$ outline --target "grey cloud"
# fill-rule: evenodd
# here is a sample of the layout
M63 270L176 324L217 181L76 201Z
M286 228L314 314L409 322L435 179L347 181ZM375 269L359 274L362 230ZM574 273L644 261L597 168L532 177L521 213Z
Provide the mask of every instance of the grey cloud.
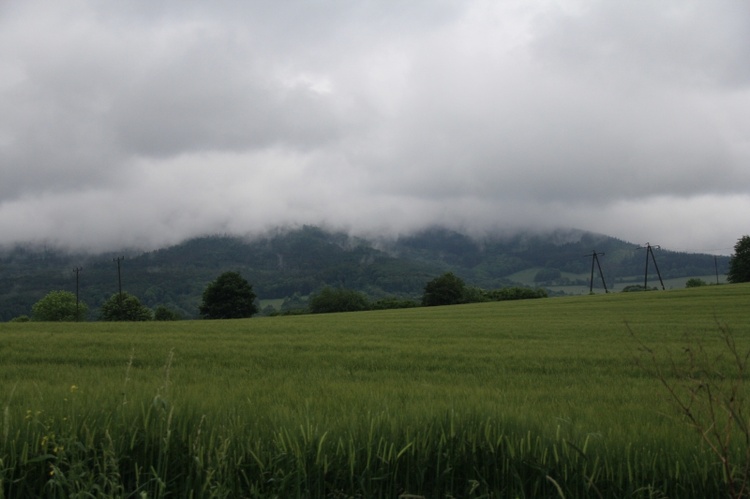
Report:
M556 4L469 1L365 2L186 1L101 3L83 0L70 7L51 1L7 2L0 12L0 228L7 241L45 239L103 247L132 244L155 245L218 229L250 233L273 224L323 222L360 231L400 231L440 222L477 231L490 227L567 225L613 233L656 230L665 224L674 224L673 234L700 232L694 239L719 237L707 227L721 227L723 236L743 228L741 217L731 216L721 224L706 222L722 211L750 205L750 103L747 99L750 13L744 2L563 2ZM635 207L642 218L649 207L671 216L632 224ZM82 212L60 222L59 213ZM588 213L606 214L606 224Z
M212 150L242 150L266 147L280 143L293 147L307 147L334 139L340 134L341 120L334 112L328 98L309 89L291 86L287 88L265 76L261 70L244 69L253 66L252 55L245 60L210 60L222 52L214 48L208 51L198 50L188 60L172 57L154 62L143 77L131 80L111 111L114 129L125 150L135 154L166 156L193 151Z
M672 102L673 97L665 94L624 102L617 95L592 89L590 93L556 93L554 83L535 89L533 83L519 96L497 96L512 101L502 104L474 110L461 102L454 107L437 102L428 117L421 117L421 124L408 124L414 129L405 145L393 153L394 157L412 161L409 167L381 176L383 189L391 189L392 175L402 181L393 183L402 191L421 192L425 195L463 194L519 196L537 199L576 201L585 198L597 202L661 194L692 195L709 191L738 191L746 186L747 172L736 165L743 158L731 157L726 142L711 125L712 117L700 109Z
M596 2L584 3L581 9L568 12L547 12L537 18L538 35L531 46L548 62L567 71L583 72L589 75L604 72L623 78L651 78L664 79L679 85L722 85L742 87L750 83L750 70L744 62L750 57L750 46L745 42L750 25L750 4L735 0L719 0L709 3L693 0L684 1L674 0L656 3L645 0L637 0L632 2Z
M676 85L641 73L624 79L624 72L636 70L637 60L622 62L615 55L600 57L596 50L630 51L629 58L639 56L648 66L673 61L666 55L680 44L674 33L667 48L658 43L647 52L640 32L630 33L638 16L630 11L623 21L613 4L603 3L570 21L559 13L554 19L561 25L545 27L554 33L540 33L527 52L522 45L504 59L492 52L465 72L458 57L443 64L427 64L428 72L414 77L415 95L408 101L414 107L406 111L407 142L393 154L422 164L394 173L401 176L400 190L438 196L473 194L522 197L538 200L600 203L665 194L688 196L709 192L747 192L748 173L741 165L749 158L731 152L735 145L717 125L738 106L747 108L748 103L740 96L718 105L711 99L724 92L723 85L708 88L679 81ZM697 59L680 70L698 79L706 69ZM702 22L701 11L693 6L681 22L687 26ZM641 4L638 13L654 13L660 24L670 26L667 14ZM724 46L733 61L746 49ZM684 43L694 45L690 32L678 27ZM535 59L542 44L548 48L543 60ZM714 17L729 18L735 13L730 10Z

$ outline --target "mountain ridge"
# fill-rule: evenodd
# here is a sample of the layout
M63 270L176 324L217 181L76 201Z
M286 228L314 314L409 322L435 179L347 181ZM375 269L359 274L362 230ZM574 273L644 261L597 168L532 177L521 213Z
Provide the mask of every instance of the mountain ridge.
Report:
M374 298L389 296L418 299L427 281L445 272L454 272L469 285L489 289L521 284L540 286L559 292L588 284L592 252L604 253L601 262L608 287L643 281L646 252L637 245L610 236L574 229L485 233L471 236L451 229L435 226L395 237L371 239L310 225L278 229L257 236L209 235L192 238L175 245L146 252L109 252L87 255L48 248L40 249L17 247L0 252L0 321L30 312L31 305L50 291L57 289L76 290L72 268L84 267L80 277L80 297L95 309L117 290L117 275L113 258L126 255L122 265L123 289L136 295L148 306L166 305L187 317L195 317L203 289L223 271L238 271L249 280L260 300L295 301L325 286L344 287L363 292ZM715 271L725 274L729 258L660 250L657 255L660 271L664 279L711 275ZM532 277L522 280L516 278L523 272Z

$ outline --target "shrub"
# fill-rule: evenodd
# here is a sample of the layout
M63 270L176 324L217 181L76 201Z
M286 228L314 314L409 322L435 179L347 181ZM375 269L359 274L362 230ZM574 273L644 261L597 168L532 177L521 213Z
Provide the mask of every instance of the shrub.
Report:
M483 302L492 301L492 299L488 294L488 292L480 288L474 287L466 287L464 291L464 297L463 301L467 303L478 303Z
M153 319L152 311L149 308L144 306L138 298L126 292L121 293L116 293L109 298L102 306L100 312L100 319L103 321L148 321Z
M413 300L407 299L400 299L396 297L388 297L377 300L371 304L370 308L374 310L397 309L407 308L411 308L419 306L419 303Z
M700 279L696 278L692 278L686 281L686 288L688 288L699 287L708 285L706 282Z
M486 292L489 298L495 301L515 300L543 298L549 297L547 291L541 288L511 287L508 287Z
M164 305L160 305L154 309L154 320L159 321L175 321L181 319L180 314L175 311L170 309Z
M360 311L367 310L369 306L367 298L363 294L356 291L340 288L335 289L330 287L325 287L318 293L311 295L309 302L309 310L313 313L328 313L339 312Z

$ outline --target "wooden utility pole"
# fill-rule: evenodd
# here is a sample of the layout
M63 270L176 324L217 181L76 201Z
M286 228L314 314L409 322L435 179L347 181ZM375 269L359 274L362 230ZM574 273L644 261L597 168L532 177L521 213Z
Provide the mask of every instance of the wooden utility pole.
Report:
M79 304L79 274L82 269L81 267L77 267L73 269L73 271L76 276L76 322L79 321L80 317Z
M665 288L658 266L656 262L655 257L653 250L654 248L658 249L661 247L657 245L651 245L647 242L645 246L640 246L639 249L646 249L646 262L644 280L644 290L648 290L647 283L648 275L649 255L650 255L657 273L661 285L663 290L665 290Z
M126 257L122 256L112 259L117 264L118 280L118 305L120 310L120 314L122 314L122 292L121 269L121 262Z
M599 260L598 256L603 256L605 253L598 253L594 250L591 255L592 259L591 271L590 282L590 293L593 293L594 264L598 267L599 272L605 292L608 293L608 291Z

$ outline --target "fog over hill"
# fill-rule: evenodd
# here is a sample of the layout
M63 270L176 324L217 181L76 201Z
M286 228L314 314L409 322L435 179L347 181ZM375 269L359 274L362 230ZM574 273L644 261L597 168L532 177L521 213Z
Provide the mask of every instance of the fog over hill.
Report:
M476 233L513 229L575 227L678 250L727 253L746 231L750 202L750 2L739 0L530 1L526 0L288 1L187 0L131 1L4 0L0 10L0 244L45 243L78 251L116 251L126 246L153 250L208 233L257 234L291 223L318 225L368 238L383 234L393 238L435 225Z
M80 267L81 298L95 309L118 290L115 257L126 256L121 263L123 288L139 297L149 306L165 305L188 317L196 317L201 295L207 284L224 271L238 271L249 280L260 299L291 303L327 286L358 290L373 298L388 297L419 298L426 282L445 272L454 272L470 286L491 289L522 284L579 293L581 286L588 285L592 251L602 253L601 262L608 287L612 289L643 282L646 251L639 245L604 235L576 230L502 232L469 235L442 227L435 227L391 238L381 237L374 241L313 226L278 228L262 236L242 237L227 235L202 236L153 251L124 251L93 254L74 253L49 247L18 246L0 251L0 321L30 313L31 305L50 291L59 289L74 290L73 268ZM658 249L658 266L664 279L725 274L728 258L702 254L690 254Z

